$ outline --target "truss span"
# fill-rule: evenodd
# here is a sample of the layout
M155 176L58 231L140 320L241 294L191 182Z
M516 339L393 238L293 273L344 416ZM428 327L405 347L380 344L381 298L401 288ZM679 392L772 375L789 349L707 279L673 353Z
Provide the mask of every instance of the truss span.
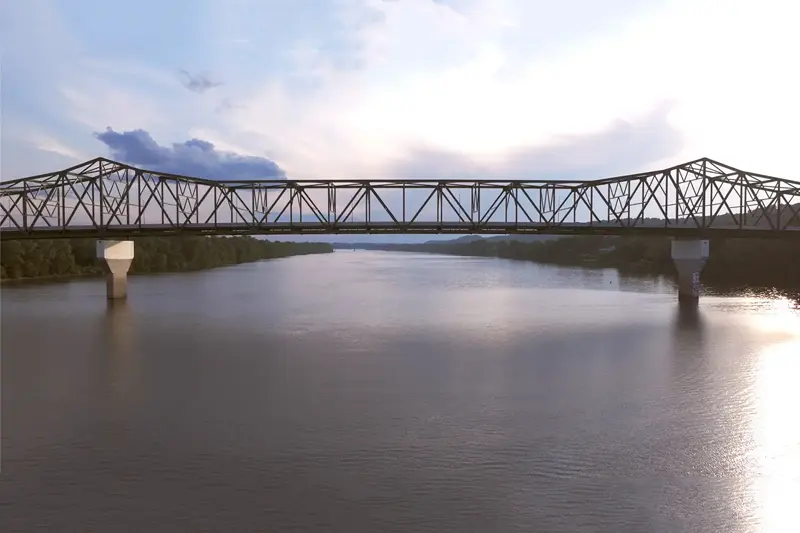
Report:
M61 238L126 238L149 235L257 235L385 233L649 235L699 237L725 236L736 237L800 238L800 182L742 171L706 158L657 171L589 181L493 180L285 180L215 181L144 170L99 157L66 170L0 183L0 239Z

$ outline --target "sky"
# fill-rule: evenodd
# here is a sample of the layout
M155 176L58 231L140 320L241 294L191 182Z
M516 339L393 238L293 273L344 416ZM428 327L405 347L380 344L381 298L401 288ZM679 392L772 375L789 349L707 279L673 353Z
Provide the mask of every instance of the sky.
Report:
M295 179L439 178L592 179L656 169L707 156L745 170L800 180L795 153L800 116L798 63L800 6L790 0L559 0L186 0L125 2L85 0L0 0L0 180L57 170L99 156L151 169L218 179L288 177Z

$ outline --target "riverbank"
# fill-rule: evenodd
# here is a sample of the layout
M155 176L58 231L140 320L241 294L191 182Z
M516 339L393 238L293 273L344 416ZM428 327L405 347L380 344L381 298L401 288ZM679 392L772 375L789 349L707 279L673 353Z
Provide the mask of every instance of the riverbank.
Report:
M496 257L558 266L592 268L613 268L624 274L675 277L676 273L671 256L671 241L667 238L614 237L598 236L576 236L533 242L521 242L505 238L477 238L469 241L431 242L420 244L394 244L380 245L380 249L391 251L421 252L463 256ZM744 239L716 239L711 241L711 255L701 275L702 282L707 286L724 287L746 287L800 294L800 243L791 241ZM370 249L376 249L377 245L370 245Z
M282 257L333 252L333 247L326 243L305 243L270 241L246 237L152 237L135 239L135 256L129 272L131 275L176 272L190 272ZM0 244L0 282L49 281L55 282L87 277L95 277L103 274L103 264L96 258L95 241L90 239L6 241Z

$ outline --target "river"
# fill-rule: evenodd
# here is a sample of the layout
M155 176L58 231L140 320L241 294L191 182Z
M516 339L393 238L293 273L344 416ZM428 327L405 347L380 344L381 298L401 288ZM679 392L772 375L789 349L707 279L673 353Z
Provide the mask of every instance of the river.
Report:
M116 532L240 531L399 532L796 532L800 489L800 315L783 300L740 296L703 296L698 315L679 313L673 288L667 281L621 280L614 272L559 268L506 260L401 253L338 251L332 254L288 258L195 273L132 277L128 304L107 308L101 279L2 288L2 469L0 473L0 531Z

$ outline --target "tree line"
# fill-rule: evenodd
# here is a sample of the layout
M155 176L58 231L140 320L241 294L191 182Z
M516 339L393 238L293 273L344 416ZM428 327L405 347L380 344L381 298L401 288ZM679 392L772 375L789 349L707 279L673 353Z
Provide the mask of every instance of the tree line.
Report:
M423 244L387 245L384 249L403 251L426 252L456 255L496 257L564 266L579 266L616 269L624 273L634 274L675 276L675 268L671 256L671 239L659 237L573 236L527 243L511 240L482 239L469 242L431 242ZM712 239L710 243L711 253L701 277L705 283L729 286L749 286L800 290L800 242L768 239Z
M135 252L130 273L155 273L200 270L266 259L308 254L333 252L333 248L328 243L307 243L268 241L247 236L221 237L188 236L184 237L146 237L133 239ZM0 245L0 278L5 279L16 279L100 275L103 271L103 262L96 257L96 241L92 239L35 239L37 240L3 241Z

